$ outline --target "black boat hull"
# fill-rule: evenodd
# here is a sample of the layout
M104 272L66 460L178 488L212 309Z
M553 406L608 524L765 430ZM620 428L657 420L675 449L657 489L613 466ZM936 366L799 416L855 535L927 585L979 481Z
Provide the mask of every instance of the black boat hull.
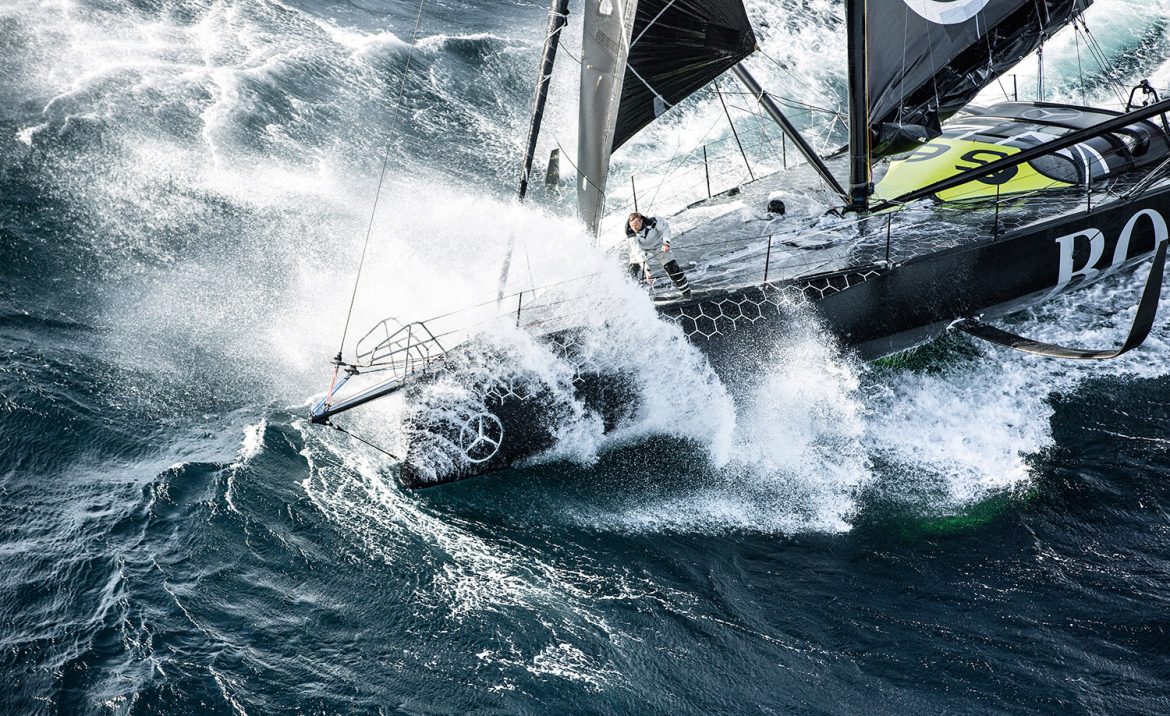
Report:
M1140 198L1077 211L989 240L932 253L890 266L880 264L736 290L661 307L661 316L676 321L689 340L706 353L715 371L726 381L735 382L737 373L752 371L752 356L765 357L768 347L790 330L793 313L811 305L825 328L864 359L873 359L915 347L940 336L957 320L972 317L994 318L1012 313L1122 271L1130 270L1151 257L1159 242L1167 240L1170 211L1170 187L1144 193ZM490 429L499 423L499 446L485 459L481 453L465 460L459 452L485 418L478 415L446 422L428 420L420 413L406 423L408 448L400 479L408 487L426 487L500 470L554 446L556 419L544 410L538 394L493 391L482 403ZM621 389L621 377L583 369L572 382L582 404L602 416L608 430L630 413L631 394ZM432 453L438 444L446 447L443 469L436 471Z
M909 349L939 337L957 319L978 316L993 318L1007 315L1136 266L1152 257L1157 241L1165 240L1170 219L1170 190L1169 186L1130 202L1116 202L1094 210L1079 211L990 240L940 251L891 266L876 265L739 290L712 299L665 307L660 313L678 322L688 339L715 356L773 339L784 330L783 306L799 295L811 303L828 329L867 361Z

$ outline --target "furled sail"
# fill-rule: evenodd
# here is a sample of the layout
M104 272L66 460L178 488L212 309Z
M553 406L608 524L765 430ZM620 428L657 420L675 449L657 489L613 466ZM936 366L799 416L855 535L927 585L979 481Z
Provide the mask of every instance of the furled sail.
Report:
M621 89L629 44L638 0L586 0L583 16L583 28L578 139L577 192L579 216L590 230L596 233L604 205L604 194Z
M582 220L595 231L603 209L605 184L610 154L649 123L755 50L755 38L741 0L587 0L584 15L578 156L578 204Z
M1091 4L1090 0L866 0L866 43L868 111L873 155L902 151L915 143L938 135L940 122L959 110L976 96L981 89L1001 75Z

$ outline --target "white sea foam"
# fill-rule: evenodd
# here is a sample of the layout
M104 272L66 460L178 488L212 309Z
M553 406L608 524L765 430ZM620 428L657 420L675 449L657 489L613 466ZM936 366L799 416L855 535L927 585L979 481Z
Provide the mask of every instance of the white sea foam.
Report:
M245 426L244 433L244 437L241 443L238 459L241 463L249 461L256 457L262 452L264 445L264 437L267 426L267 419L262 419L254 424Z
M728 459L696 471L700 478L683 482L666 495L632 496L629 504L581 511L575 517L595 526L623 529L716 532L735 530L782 533L847 530L858 507L859 492L873 477L863 442L865 409L858 395L858 368L834 349L834 342L803 307L792 306L791 329L785 338L767 349L767 357L739 389Z
M547 646L533 658L532 663L528 668L531 673L538 675L551 675L586 684L593 690L599 691L612 680L620 677L620 672L615 669L602 667L578 648L569 643L562 643Z
M343 27L332 21L314 18L313 22L319 27L335 42L355 52L364 52L388 47L398 50L406 50L410 47L409 43L401 39L394 32L364 32L351 28Z
M62 21L41 23L44 47L59 50L42 79L47 111L16 134L32 147L80 117L119 131L98 157L105 170L76 192L111 243L91 250L129 256L125 273L103 288L111 345L123 364L198 376L199 388L252 384L258 394L296 398L323 388L346 310L375 180L346 153L365 145L306 141L298 123L314 116L290 97L289 119L267 119L262 132L249 134L251 123L270 109L256 87L281 92L280 74L307 55L322 69L344 66L345 85L358 88L329 107L338 114L377 95L381 74L370 64L381 47L399 51L407 29L360 31L291 8L223 1L192 25L164 20L113 26L99 13L79 9L62 14L34 2L3 10ZM614 445L636 445L650 435L672 436L699 445L704 462L685 468L703 476L702 488L681 486L672 496L638 501L588 518L599 526L626 529L846 530L859 508L858 494L885 476L874 474L876 458L940 483L944 510L1029 481L1028 459L1051 443L1049 393L1075 389L1089 370L986 349L987 360L941 373L869 371L834 353L814 325L806 326L773 350L772 362L751 386L724 385L616 269L594 255L575 221L503 201L433 175L417 176L392 163L355 305L350 338L389 314L420 319L494 297L498 266L509 237L518 239L508 291L593 273L605 306L582 316L594 356L618 364L641 394L642 412L617 435L605 436L565 389L558 398L568 407L554 456L588 464ZM824 106L838 100L844 46L819 44L838 20L838 3L811 0L801 5L817 19L803 27L773 20L774 3L750 3L765 53L751 61L754 74L772 91ZM674 111L615 159L625 168L647 167L725 133L719 100L707 96ZM317 471L308 487L319 496L352 491L390 501L390 515L410 501L384 482L384 466L346 441L339 444L363 481L351 482L343 469ZM1077 317L1079 301L1113 303L1111 284L1052 304L1023 326L1037 335L1094 342L1126 323L1108 320L1086 332L1060 328ZM576 147L574 97L573 63L561 61L554 82L554 100L541 150ZM565 366L529 338L498 328L490 336L514 352L522 369L564 390ZM126 108L153 106L158 97L172 97L198 120L192 134L164 132ZM1156 333L1144 350L1103 369L1115 373L1156 376L1166 363L1166 335ZM466 121L491 146L519 142L510 123L483 112ZM389 445L395 444L394 405L372 407L360 424ZM420 48L432 56L450 39L493 39L493 35L429 35ZM233 231L231 244L204 248L206 234ZM362 531L363 507L326 508L347 511L346 523ZM1053 62L1070 63L1067 39L1052 47ZM410 524L424 531L439 531L446 516ZM744 97L730 96L733 114L749 109ZM1092 8L1108 24L1110 2ZM1147 6L1124 2L1118 17ZM665 191L642 197L669 205ZM827 138L829 116L813 125ZM265 139L258 151L241 139ZM527 48L534 43L526 37L509 42ZM688 396L681 414L673 396ZM177 247L175 236L199 239ZM1165 1L1151 11L1168 15Z
M996 361L982 366L964 366L962 370L942 375L906 373L889 375L880 385L870 385L865 442L868 449L888 463L891 474L903 476L915 502L922 498L924 485L929 487L923 508L947 511L961 508L992 493L1021 486L1032 477L1027 460L1051 444L1049 393L1039 388L1026 366L1014 366L1009 371ZM888 491L899 492L897 485L890 485Z
M353 445L335 433L324 433L300 421L293 426L303 434L309 473L302 484L308 497L325 516L359 540L370 558L393 564L407 558L410 570L423 570L431 577L403 602L418 615L438 612L457 625L487 613L520 612L539 615L544 637L528 638L522 649L505 637L499 649L486 649L477 654L481 662L502 671L517 668L600 687L621 682L621 675L604 658L588 657L572 644L596 639L598 634L621 638L596 607L600 600L639 599L648 587L630 584L630 578L621 574L600 574L590 565L556 565L537 550L522 545L496 530L487 530L429 508L426 500L391 487L384 478L391 465L367 449L355 450Z
M1053 445L1050 419L1053 414L1052 396L1077 392L1085 381L1111 376L1150 378L1170 374L1170 336L1164 327L1156 327L1144 346L1121 358L1106 362L1051 359L978 344L978 355L936 372L885 372L865 390L869 411L865 440L868 450L893 464L893 472L906 476L907 490L916 493L925 485L931 495L926 498L930 508L950 512L999 492L1014 490L1029 484L1033 476L1030 459ZM1141 266L1135 273L1116 277L1083 290L1067 294L1032 311L1011 325L1012 330L1041 340L1079 347L1105 348L1122 343L1148 270ZM1160 302L1160 317L1170 310L1169 296ZM886 488L897 493L897 485Z

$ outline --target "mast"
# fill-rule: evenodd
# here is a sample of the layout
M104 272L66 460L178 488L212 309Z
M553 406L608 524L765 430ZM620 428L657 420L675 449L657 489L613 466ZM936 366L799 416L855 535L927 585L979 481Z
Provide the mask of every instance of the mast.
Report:
M539 133L542 121L554 64L556 52L559 44L561 31L567 22L568 8L568 0L551 0L549 12L549 21L543 58L536 89L533 109L518 193L519 200L523 201L526 195Z
M808 162L814 168L829 187L847 202L850 198L837 180L828 169L821 158L799 133L771 98L760 86L741 62L732 68L736 76L775 122L780 126L785 135L791 139Z
M854 211L865 211L868 207L868 198L872 190L871 179L869 136L868 63L866 20L866 0L846 0L846 18L848 57L849 128L849 170L848 209Z

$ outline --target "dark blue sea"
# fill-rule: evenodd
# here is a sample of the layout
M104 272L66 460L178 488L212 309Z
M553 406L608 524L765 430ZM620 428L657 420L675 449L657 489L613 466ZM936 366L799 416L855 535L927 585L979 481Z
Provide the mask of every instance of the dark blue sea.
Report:
M422 492L399 487L393 461L363 444L307 423L308 407L327 387L372 213L373 226L348 340L388 315L424 318L492 295L503 244L519 235L518 274L534 281L578 272L589 242L572 216L569 190L542 190L523 207L512 201L547 8L530 0L393 2L386 0L6 0L0 10L0 711L6 714L773 713L1170 713L1170 298L1147 345L1108 365L1068 364L947 338L907 355L867 365L839 348L811 322L768 351L764 370L722 379L646 307L634 311L617 351L654 401L636 428L612 437L567 425L558 453L525 467ZM1045 51L1046 98L1117 102L1115 89L1145 78L1170 87L1170 2L1099 0L1087 15L1105 71L1084 38L1062 33ZM816 108L842 106L841 7L831 0L754 0L748 4L766 54L748 61L770 90ZM1144 277L1140 268L1010 319L1015 331L1098 347L1123 337ZM730 136L716 96L701 93L615 156L615 186L680 152ZM575 40L565 39L537 167L554 147L575 148ZM795 113L822 148L843 138L831 114ZM381 419L389 405L346 424L377 444L393 445ZM729 108L749 139L758 118L732 94ZM676 194L646 182L640 199L665 208ZM1014 90L1033 92L1037 61L1026 59ZM751 160L776 163L767 143L755 143ZM376 213L372 204L384 156L387 170Z

